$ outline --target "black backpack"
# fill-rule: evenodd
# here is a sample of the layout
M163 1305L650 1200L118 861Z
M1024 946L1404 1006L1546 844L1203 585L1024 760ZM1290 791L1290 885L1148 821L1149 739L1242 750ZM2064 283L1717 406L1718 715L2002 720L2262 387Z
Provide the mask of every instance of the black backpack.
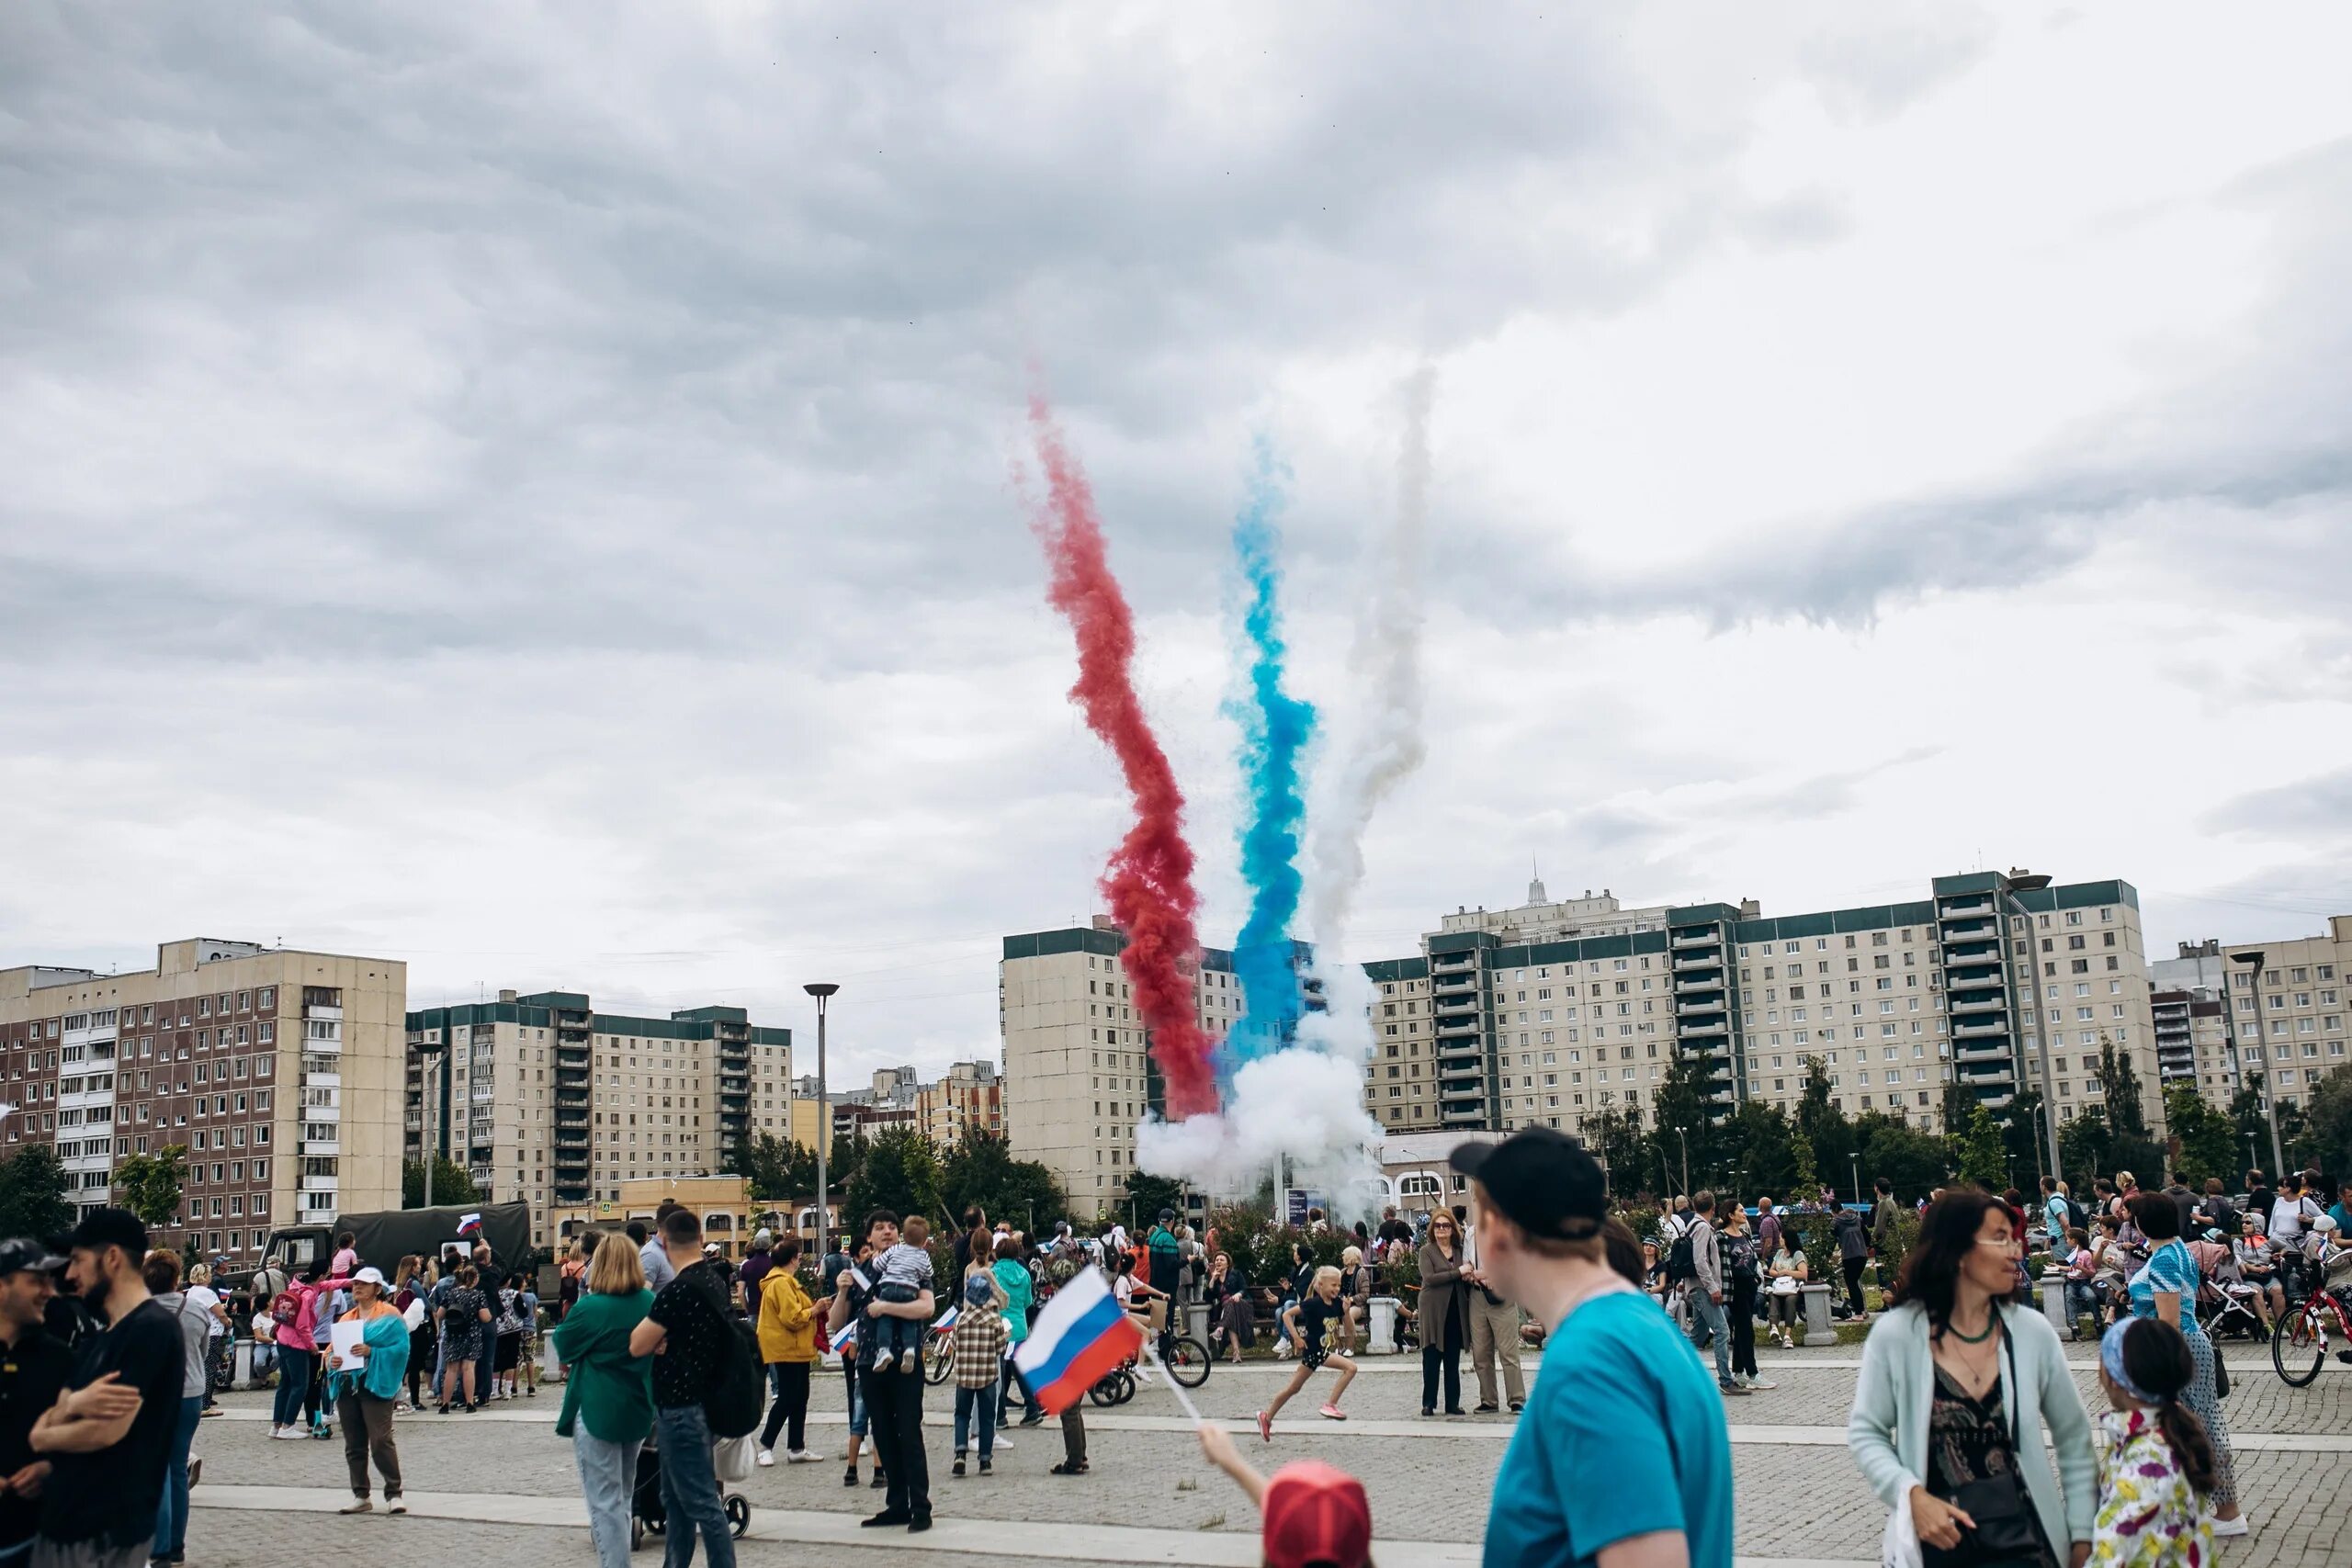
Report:
M731 1439L748 1435L757 1427L763 1413L766 1387L755 1328L742 1318L728 1318L730 1343L702 1404L713 1437Z
M1669 1284L1696 1278L1694 1246L1690 1227L1686 1226L1678 1234L1669 1249L1666 1268L1666 1280Z

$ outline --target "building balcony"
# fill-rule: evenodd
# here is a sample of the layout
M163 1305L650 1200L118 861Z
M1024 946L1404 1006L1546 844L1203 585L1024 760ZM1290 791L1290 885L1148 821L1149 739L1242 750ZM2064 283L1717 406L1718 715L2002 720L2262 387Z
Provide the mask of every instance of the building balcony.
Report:
M1998 1041L1986 1043L1965 1044L1955 1048L1954 1060L1962 1063L2009 1063L2012 1054L2006 1041Z
M574 1134L559 1131L554 1139L554 1146L559 1149L576 1149L585 1153L590 1141L585 1134Z
M341 1088L341 1077L339 1072L303 1071L300 1075L301 1087L334 1089Z
M1473 1015L1478 1010L1478 1003L1475 994L1466 994L1436 1000L1431 1010L1439 1019Z
M314 1005L304 1006L302 1016L305 1020L340 1022L344 1017L344 1010L339 1006Z
M1678 977L1675 983L1677 995L1693 995L1710 992L1721 992L1726 985L1718 966L1708 965L1702 974Z
M339 1178L335 1176L322 1176L304 1175L300 1179L300 1190L307 1192L335 1192L339 1187Z
M1725 1010L1725 1002L1718 997L1711 1000L1694 1000L1677 1003L1676 1011L1679 1016L1688 1017L1719 1014Z
M1435 1034L1441 1039L1476 1039L1480 1033L1480 1025L1476 1015L1472 1013L1454 1020L1439 1022Z
M2008 1033L2006 1021L1991 1020L1986 1021L1956 1025L1951 1032L1954 1039L1964 1039L1983 1037L2004 1037Z
M1705 931L1694 931L1674 936L1670 942L1671 948L1678 951L1720 947L1722 940L1719 933L1711 929Z
M1948 905L1940 911L1939 919L1945 923L1993 915L1995 907L1990 899L1979 897L1965 902L1955 902Z
M340 1142L338 1138L305 1138L298 1140L298 1153L304 1156L335 1156L340 1155Z
M1941 939L1946 944L1974 942L1997 942L2000 935L1996 923L1989 921L1954 924L1948 917Z
M1996 972L1987 974L1952 976L1947 982L1947 991L1953 993L1995 990L2001 988L2004 983L2001 976Z
M1960 1016L2004 1011L2007 1004L1999 996L1973 998L1968 1000L1952 1002L1947 1010L1953 1015Z
M1431 989L1433 996L1440 998L1467 996L1476 996L1478 987L1475 971L1465 970L1455 976L1449 976L1433 984Z
M1447 1127L1476 1127L1485 1125L1486 1111L1483 1102L1468 1106L1447 1106L1440 1108L1441 1123Z
M1711 1023L1685 1024L1679 1029L1679 1038L1686 1040L1716 1038L1727 1035L1729 1031L1728 1023L1719 1020Z
M1980 1097L1979 1102L1990 1110L1999 1110L2007 1107L2015 1100L2011 1093L2003 1092Z
M404 1130L411 1133L421 1133L423 1129L423 1119L421 1114L413 1113L404 1118Z
M1722 965L1720 956L1692 955L1675 958L1672 967L1679 973L1705 970L1720 969Z

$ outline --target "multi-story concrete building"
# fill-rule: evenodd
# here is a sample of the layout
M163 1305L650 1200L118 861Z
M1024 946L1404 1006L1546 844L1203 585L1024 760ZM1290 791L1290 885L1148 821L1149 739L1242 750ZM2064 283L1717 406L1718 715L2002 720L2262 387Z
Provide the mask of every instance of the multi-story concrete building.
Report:
M1004 1135L1002 1085L995 1064L982 1059L951 1064L945 1075L934 1082L919 1087L917 1104L923 1128L933 1143L944 1150L956 1148L968 1134Z
M2217 939L2180 943L2177 958L2150 963L2151 1009L2161 1082L2165 1089L2190 1083L2217 1109L2226 1109L2240 1087L2235 1035L2227 1003L2229 961Z
M2347 1064L2345 993L2347 965L2352 965L2352 915L2331 916L2324 934L2278 942L2229 945L2229 993L2241 1074L2264 1074L2279 1105L2291 1105L2306 1096L2326 1074ZM2254 975L2255 965L2238 960L2260 953L2258 981Z
M1423 938L1420 955L1364 964L1373 997L1365 1107L1386 1133L1503 1131L1538 1123L1574 1131L1607 1110L1654 1114L1656 1094L1679 1054L1697 1056L1720 1110L1751 1100L1792 1110L1803 1095L1808 1057L1820 1056L1837 1105L1940 1129L1944 1085L1960 1081L1995 1110L2041 1081L2044 1042L2051 1064L2049 1099L2062 1122L2101 1101L2100 1050L2110 1043L2132 1061L2152 1125L2161 1125L2160 1077L2136 891L2118 880L2061 886L2021 872L1935 878L1922 900L1768 919L1754 902L1623 909L1611 893L1551 904L1536 881L1524 906L1501 911L1459 909ZM1010 1122L1016 1150L1061 1171L1075 1195L1116 1192L1131 1160L1134 1122L1160 1100L1140 1033L1126 1012L1119 934L1099 917L1092 928L1007 938L1000 978ZM1221 1035L1239 1009L1223 953L1204 953L1199 1000L1204 1025Z
M1006 937L1000 969L1000 1006L1005 1128L1015 1156L1046 1165L1061 1182L1078 1216L1110 1211L1134 1170L1135 1127L1152 1107L1164 1105L1164 1092L1118 956L1125 941L1106 917L1097 917L1091 926ZM1196 1016L1214 1037L1223 1038L1242 1010L1228 952L1204 949L1195 989Z
M336 1214L400 1205L398 1103L406 970L401 961L275 949L243 942L195 939L161 943L154 970L102 975L86 968L31 965L0 971L0 1057L6 1060L6 1150L11 1156L28 1141L54 1144L83 1210L107 1204L117 1162L178 1145L187 1149L182 1209L175 1224L155 1232L157 1243L249 1258L262 1250L273 1225L330 1220Z
M791 1128L791 1031L751 1025L742 1008L704 1006L658 1019L598 1013L582 993L501 991L496 1001L408 1011L404 1147L413 1159L429 1146L469 1170L478 1188L494 1201L528 1201L545 1241L548 1212L619 1201L620 1183L633 1179L717 1175L728 1169L738 1145L758 1131L783 1135Z

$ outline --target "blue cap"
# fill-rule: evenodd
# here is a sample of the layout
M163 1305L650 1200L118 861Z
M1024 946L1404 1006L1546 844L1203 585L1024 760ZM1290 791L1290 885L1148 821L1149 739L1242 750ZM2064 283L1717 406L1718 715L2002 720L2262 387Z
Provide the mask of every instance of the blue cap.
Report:
M993 1280L985 1274L975 1274L967 1280L965 1292L966 1302L976 1307L993 1303L996 1287Z

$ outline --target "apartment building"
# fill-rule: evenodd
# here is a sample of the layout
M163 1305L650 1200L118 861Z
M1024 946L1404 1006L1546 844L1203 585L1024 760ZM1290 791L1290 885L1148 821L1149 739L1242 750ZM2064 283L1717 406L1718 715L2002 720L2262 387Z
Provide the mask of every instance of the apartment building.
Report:
M1148 1054L1144 1030L1134 1010L1132 989L1117 959L1125 941L1107 917L1097 916L1090 926L1006 937L1000 967L1000 1029L1003 1043L1002 1088L1005 1130L1015 1156L1045 1164L1061 1182L1078 1216L1112 1209L1134 1169L1135 1128L1149 1109L1164 1105L1164 1087ZM1229 951L1204 950L1194 996L1197 1018L1213 1037L1223 1039L1243 1010Z
M830 1092L831 1135L870 1137L888 1126L915 1126L942 1152L955 1148L967 1133L1004 1135L1002 1085L995 1064L980 1059L952 1064L941 1078L925 1084L910 1065L874 1070L866 1089ZM808 1116L795 1120L797 1134L805 1146L812 1147L818 1087L812 1075L797 1080L796 1099L809 1105Z
M53 1144L84 1211L113 1201L112 1173L119 1160L179 1144L187 1149L182 1211L155 1240L248 1259L265 1248L271 1227L399 1205L398 1104L406 971L401 961L269 948L254 942L198 938L160 943L153 970L102 975L85 968L30 964L0 971L0 1055L7 1073L0 1114L8 1155L30 1141Z
M619 1201L621 1184L630 1179L718 1175L754 1131L786 1135L791 1125L791 1031L753 1025L741 1008L713 1006L679 1010L663 1019L600 1013L585 993L500 991L497 1001L408 1010L404 1150L417 1159L427 1146L469 1169L478 1189L495 1201L527 1201L543 1242L552 1235L549 1212Z
M2331 1071L2346 1065L2345 987L2347 964L2352 964L2352 915L2331 916L2324 934L2278 942L2228 945L2228 994L2241 1073L2276 1076L2269 1090L2282 1106L2298 1102Z
M2166 1090L2184 1084L2193 1085L2215 1108L2225 1110L2240 1088L2235 1032L2228 1009L2229 960L2217 938L2197 942L2180 942L2177 958L2150 963L2151 1009L2161 1083Z

